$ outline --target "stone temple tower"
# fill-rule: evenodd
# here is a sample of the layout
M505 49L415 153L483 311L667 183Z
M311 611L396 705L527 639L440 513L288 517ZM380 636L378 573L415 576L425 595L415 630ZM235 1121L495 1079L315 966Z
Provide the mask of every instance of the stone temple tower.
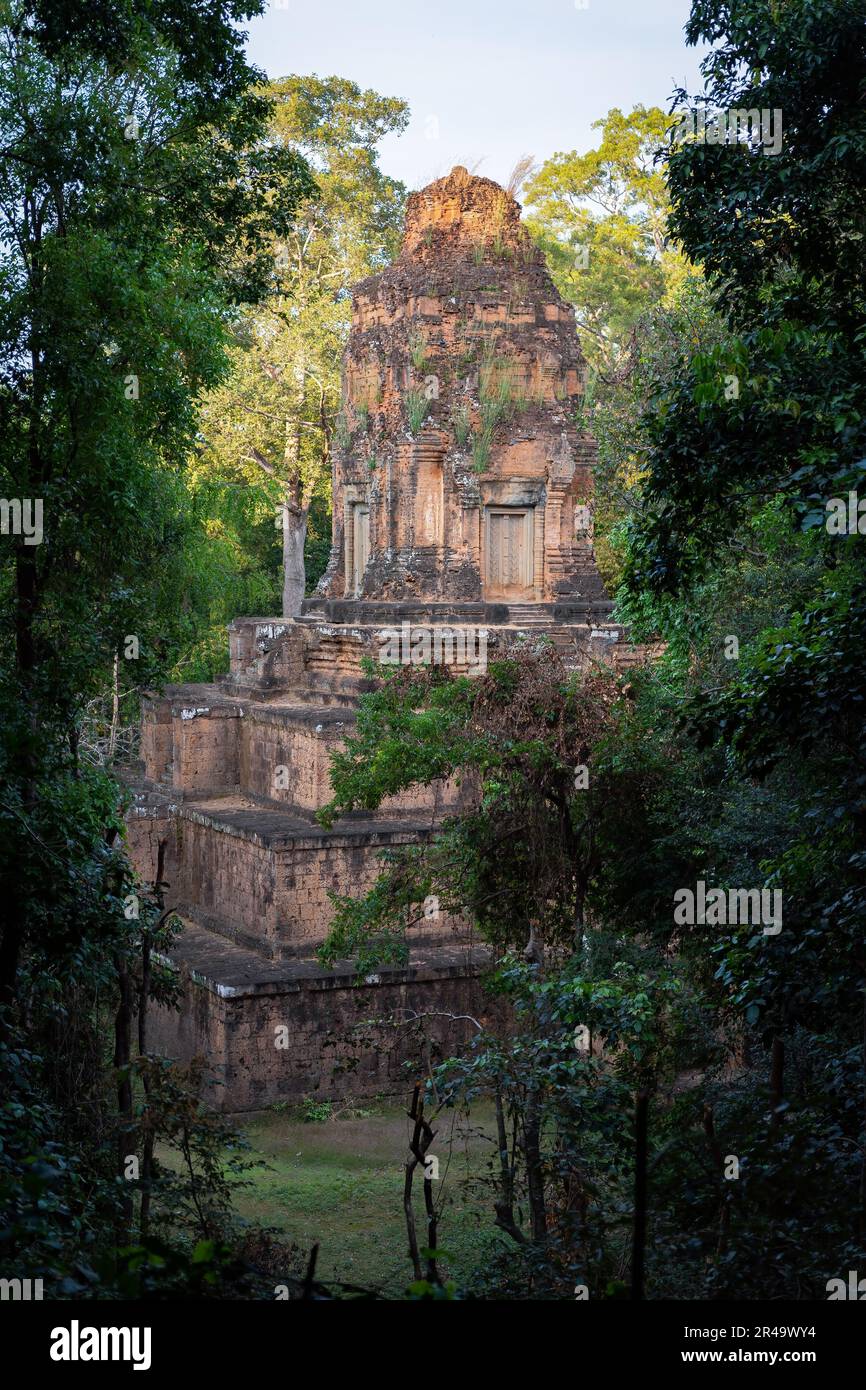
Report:
M298 619L243 617L230 624L230 672L214 685L171 687L143 707L142 762L129 819L130 851L144 879L153 881L161 854L168 901L185 923L172 958L185 980L185 1007L158 1018L157 1044L181 1059L203 1054L218 1085L211 1098L232 1110L256 1108L283 1099L381 1091L399 1085L400 1048L352 1050L360 1023L433 1012L477 1015L485 1009L477 976L484 956L464 924L434 912L415 930L409 964L359 981L349 961L325 971L315 958L334 911L331 894L360 895L376 879L381 851L428 837L467 792L448 784L414 788L370 813L355 812L326 831L315 821L315 811L330 799L329 757L352 728L359 696L370 687L361 660L381 658L385 632L483 633L487 649L545 632L572 668L600 659L622 666L636 659L614 624L592 550L591 495L594 446L576 422L585 373L571 309L562 301L520 221L519 205L499 185L458 168L410 198L402 249L395 264L354 288L352 328L344 360L343 407L333 461L333 545L326 573ZM441 1029L449 1051L462 1041L458 1025ZM459 664L470 643L438 647Z
M583 391L584 365L571 310L560 298L520 219L519 205L501 187L459 168L410 198L402 250L392 267L355 287L352 329L344 364L344 431L334 458L334 545L327 572L307 610L337 620L375 620L379 604L404 604L427 621L452 616L498 623L531 619L554 623L588 622L611 611L592 554L590 516L592 442L579 434L574 417Z

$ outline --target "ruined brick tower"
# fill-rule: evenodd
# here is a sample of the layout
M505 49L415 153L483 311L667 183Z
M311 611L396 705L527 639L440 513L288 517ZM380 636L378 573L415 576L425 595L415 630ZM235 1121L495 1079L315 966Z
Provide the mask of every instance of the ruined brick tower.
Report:
M298 619L240 618L230 625L230 674L213 686L172 687L143 707L142 770L129 820L131 852L143 877L152 881L162 841L169 902L186 923L173 958L188 975L184 1010L159 1017L158 1043L175 1056L205 1055L219 1084L213 1098L229 1109L256 1108L280 1099L386 1090L399 1083L397 1052L366 1050L356 1070L345 1071L353 1028L359 1021L433 1011L478 1014L484 1008L477 976L481 957L462 924L434 914L416 931L409 965L357 983L350 963L325 972L314 959L334 910L328 893L359 894L375 880L381 850L430 835L462 793L451 785L416 788L370 814L356 812L325 831L313 817L330 796L329 756L352 726L358 697L368 687L361 658L381 659L385 631L483 632L488 650L523 635L548 634L571 667L596 659L629 661L595 565L591 528L592 442L576 424L585 370L570 309L561 299L520 221L519 204L497 184L458 168L410 198L402 250L395 264L354 288L352 329L345 355L341 428L333 456L333 546L326 573ZM440 1030L450 1051L466 1036L449 1024Z
M427 620L448 617L505 624L510 621L585 622L610 610L592 555L589 514L593 446L574 425L584 368L571 309L561 300L520 219L519 205L497 184L459 169L410 198L401 255L389 269L357 285L344 373L344 432L334 458L334 549L317 598L304 609L340 621L375 621L384 605L399 602Z

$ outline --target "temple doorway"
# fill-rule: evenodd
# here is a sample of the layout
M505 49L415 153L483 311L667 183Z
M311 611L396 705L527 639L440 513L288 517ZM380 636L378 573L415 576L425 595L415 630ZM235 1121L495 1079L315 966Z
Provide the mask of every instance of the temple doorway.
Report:
M485 595L488 599L525 600L533 597L534 584L533 535L533 508L518 508L492 507L485 510L485 558L484 562L485 582Z

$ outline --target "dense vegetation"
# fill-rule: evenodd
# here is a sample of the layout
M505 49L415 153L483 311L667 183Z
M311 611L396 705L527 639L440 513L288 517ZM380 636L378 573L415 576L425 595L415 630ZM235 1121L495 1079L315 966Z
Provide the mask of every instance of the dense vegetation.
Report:
M187 640L202 542L200 511L188 506L187 458L197 445L198 397L225 375L230 327L240 306L261 301L273 274L273 238L290 234L299 205L316 191L309 165L297 151L267 138L271 106L245 60L238 23L261 7L234 0L196 10L168 0L152 4L67 6L5 4L0 54L2 273L0 409L2 496L43 503L41 544L12 527L3 539L0 687L0 888L5 908L0 964L3 1107L0 1113L0 1190L6 1277L44 1278L48 1290L146 1291L152 1281L193 1295L235 1268L223 1244L233 1174L224 1168L222 1126L199 1113L195 1078L147 1060L147 1005L171 987L150 959L169 931L157 886L135 885L122 847L119 787L93 756L100 749L86 718L90 704L125 666L136 672L121 683L139 687L164 677ZM153 1164L158 1141L183 1154L181 1177ZM162 1240L170 1210L174 1245Z
M356 738L335 766L336 806L370 805L416 780L459 773L480 785L479 809L452 821L435 847L395 857L367 901L341 903L329 950L361 952L365 968L404 949L407 908L431 893L470 916L499 957L493 984L514 1000L520 1021L515 1037L480 1036L470 1057L444 1065L438 1081L455 1104L494 1092L502 1109L505 1160L490 1197L490 1215L518 1248L477 1280L486 1296L615 1296L631 1283L636 1097L649 1097L648 1294L658 1297L824 1297L827 1280L864 1260L866 1233L864 950L864 566L861 534L831 534L827 503L858 488L865 464L863 215L866 40L861 5L695 4L689 36L716 41L705 68L711 108L782 108L785 134L780 155L685 141L666 153L669 232L693 266L666 303L657 286L595 402L592 419L601 447L600 504L621 611L638 637L664 636L666 658L618 686L598 673L569 679L550 651L513 651L476 684L426 672L401 672L368 701ZM675 894L697 886L781 892L783 926L676 922ZM535 187L543 211L563 178L584 189L598 161L559 155ZM560 222L551 227L564 255L573 232ZM648 236L658 199L649 200Z
M442 1111L494 1105L500 1156L476 1202L507 1247L448 1292L492 1298L619 1298L638 1280L649 1297L824 1298L827 1281L866 1261L866 762L866 579L862 533L826 526L830 501L857 492L866 470L866 101L866 33L862 0L694 0L687 37L710 43L704 99L715 109L781 109L785 136L777 156L745 144L663 143L670 119L657 110L607 113L597 151L554 155L526 184L531 226L577 316L596 376L586 416L600 443L597 519L605 575L636 638L663 638L666 656L620 681L601 669L570 677L544 643L509 651L474 682L434 669L400 671L365 699L356 735L334 765L335 800L322 819L450 773L471 779L480 797L435 843L391 857L368 898L340 902L325 957L355 955L364 971L405 954L413 908L431 894L468 916L493 953L490 989L513 1006L515 1027L480 1032L467 1054L440 1063L430 1089ZM0 953L3 1096L0 1126L4 1275L45 1278L59 1293L271 1296L276 1274L297 1282L296 1255L236 1229L231 1195L245 1168L236 1140L196 1102L197 1077L147 1056L147 1005L173 988L151 957L172 931L159 886L135 883L123 853L117 786L105 770L124 718L104 719L101 703L174 676L207 677L223 664L221 625L236 613L293 604L320 567L327 528L327 445L335 424L348 283L391 256L405 192L377 169L375 141L406 122L404 105L336 79L287 78L268 88L244 60L239 23L261 8L256 0L224 0L204 13L171 0L56 6L8 0L0 60L2 195L0 467L5 498L44 498L44 543L2 537L0 887L7 910ZM782 894L782 925L677 921L676 895L698 885ZM633 1200L636 1152L649 1163L645 1249ZM442 1294L437 1270L414 1294ZM293 580L280 600L282 557Z

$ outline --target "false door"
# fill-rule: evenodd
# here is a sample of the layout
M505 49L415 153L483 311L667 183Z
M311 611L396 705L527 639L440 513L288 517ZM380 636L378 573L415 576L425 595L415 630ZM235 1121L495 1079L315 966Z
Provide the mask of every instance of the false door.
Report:
M485 524L485 596L489 599L523 600L532 597L534 580L533 567L533 513L531 508L487 508Z

